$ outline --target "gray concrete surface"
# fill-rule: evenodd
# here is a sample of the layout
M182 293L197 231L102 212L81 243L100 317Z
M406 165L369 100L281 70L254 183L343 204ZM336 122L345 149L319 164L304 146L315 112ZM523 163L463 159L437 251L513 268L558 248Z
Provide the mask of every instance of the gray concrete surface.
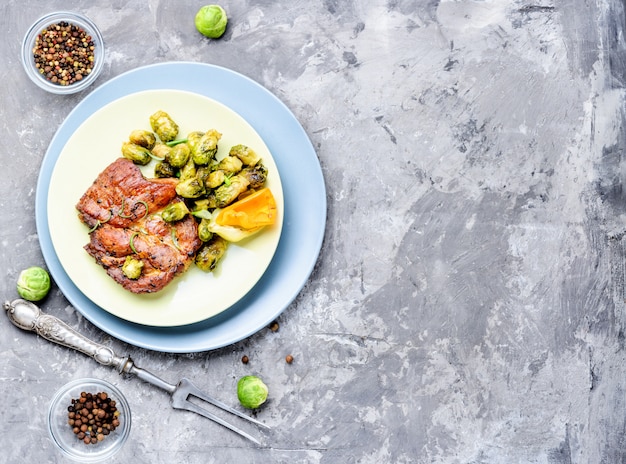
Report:
M45 432L45 412L53 391L70 379L91 374L115 382L128 396L134 415L132 435L115 463L591 463L626 462L625 271L626 198L624 193L625 16L623 1L429 0L233 0L222 3L231 18L228 30L220 41L203 40L193 28L193 14L203 3L191 0L6 2L0 7L3 29L0 97L3 181L0 186L2 299L15 299L15 281L21 268L44 263L36 231L34 198L40 163L53 135L72 108L93 89L67 98L46 94L27 80L19 61L20 40L30 24L44 12L67 9L85 13L100 26L109 51L99 84L138 66L167 61L197 61L228 67L257 81L283 100L301 122L317 151L327 185L328 217L324 246L309 283L280 318L277 334L265 329L243 341L216 351L174 355L140 349L117 340L86 322L55 287L42 306L77 329L171 380L184 374L198 380L224 401L234 405L236 378L250 372L262 374L271 389L271 400L256 416L273 428L263 449L197 416L170 410L166 395L0 320L0 463L63 463ZM282 361L288 352L296 358L291 366ZM248 366L239 362L243 353L251 357Z

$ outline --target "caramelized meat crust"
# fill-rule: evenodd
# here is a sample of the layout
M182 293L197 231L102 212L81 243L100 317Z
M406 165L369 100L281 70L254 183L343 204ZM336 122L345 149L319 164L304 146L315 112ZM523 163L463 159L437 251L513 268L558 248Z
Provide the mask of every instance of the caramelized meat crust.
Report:
M123 158L119 158L111 164L98 176L90 187L81 198L76 207L79 213L79 219L90 227L94 227L99 223L106 223L114 227L127 227L138 219L146 215L146 208L149 213L154 213L163 208L177 197L175 189L178 180L172 178L156 179L146 179L136 165L130 160Z

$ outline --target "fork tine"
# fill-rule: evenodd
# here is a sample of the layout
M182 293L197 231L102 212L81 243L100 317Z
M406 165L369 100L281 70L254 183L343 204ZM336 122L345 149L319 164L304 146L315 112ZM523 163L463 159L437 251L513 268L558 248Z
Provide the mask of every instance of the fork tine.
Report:
M233 408L210 396L205 393L189 380L185 378L182 378L179 384L179 388L188 392L192 395L196 397L228 412L270 430L269 426Z
M182 404L178 403L175 407L179 409L184 409L196 413L214 421L215 422L235 432L262 447L262 443L252 436L246 432L240 429L225 421L219 417L193 403L187 401Z

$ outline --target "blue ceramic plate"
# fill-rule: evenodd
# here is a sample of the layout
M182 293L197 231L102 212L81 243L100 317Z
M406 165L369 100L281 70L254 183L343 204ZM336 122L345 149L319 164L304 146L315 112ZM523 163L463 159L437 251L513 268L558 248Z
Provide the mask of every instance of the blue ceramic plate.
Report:
M36 204L37 229L44 258L56 283L73 306L86 318L105 332L133 345L156 351L178 353L206 351L229 345L250 336L270 323L293 301L308 279L318 258L324 234L326 218L326 195L324 181L317 156L304 130L287 107L264 87L240 74L224 68L200 63L175 62L158 64L139 68L116 77L95 90L79 103L68 116L54 136L43 160L37 187ZM263 139L273 156L281 176L284 198L284 218L282 234L275 254L267 270L255 286L238 302L218 315L193 324L174 327L157 327L138 324L117 317L97 306L77 288L64 270L53 248L48 221L47 197L54 166L66 143L83 122L102 107L118 99L134 93L153 89L168 89L188 91L209 97L225 105L243 117Z

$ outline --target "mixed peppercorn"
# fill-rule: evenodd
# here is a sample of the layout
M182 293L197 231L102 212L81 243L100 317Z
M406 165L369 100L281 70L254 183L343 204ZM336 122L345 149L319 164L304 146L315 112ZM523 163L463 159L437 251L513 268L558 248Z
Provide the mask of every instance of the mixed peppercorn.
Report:
M116 402L110 398L106 392L99 392L94 394L85 392L81 392L80 397L71 400L71 404L68 408L68 424L72 429L77 438L87 444L95 444L101 441L112 432L120 425L120 413L116 406Z
M85 78L93 70L95 57L94 53L95 45L91 37L85 30L78 26L64 21L52 24L46 28L37 36L33 50L34 61L39 73L52 83L64 86L70 85Z

